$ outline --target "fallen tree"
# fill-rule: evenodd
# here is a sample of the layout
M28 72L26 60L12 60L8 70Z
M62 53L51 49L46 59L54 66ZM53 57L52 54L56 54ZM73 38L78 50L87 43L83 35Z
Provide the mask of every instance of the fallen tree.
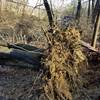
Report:
M25 67L29 67L35 69L40 69L41 64L40 61L41 63L41 58L44 54L43 51L44 53L44 49L37 48L33 46L22 44L14 44L0 43L1 47L0 48L0 65L12 66Z
M14 44L4 43L0 43L0 65L13 66L24 67L24 68L26 67L36 69L42 68L40 67L41 65L41 56L42 58L45 54L44 52L47 50L45 49L38 48L27 44ZM97 50L93 48L93 47L86 43L82 41L80 41L81 46L82 46L88 50L88 52L95 52L98 57L100 56L100 52ZM6 50L3 49L6 48Z

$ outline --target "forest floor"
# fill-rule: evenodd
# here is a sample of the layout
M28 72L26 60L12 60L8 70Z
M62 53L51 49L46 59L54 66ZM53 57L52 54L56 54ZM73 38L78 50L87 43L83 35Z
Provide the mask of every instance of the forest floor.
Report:
M42 72L41 71L39 72L35 72L34 70L30 69L13 68L12 67L1 66L3 67L0 67L0 95L0 100L34 100L34 98L31 93L31 91L35 85L36 84L41 84L40 79L39 81L40 77L40 76ZM100 100L100 65L93 66L93 65L91 66L90 64L90 67L88 67L86 72L83 75L84 79L88 81L86 82L84 87L87 91L87 95L92 99L90 100ZM1 98L3 98L5 99L1 99Z

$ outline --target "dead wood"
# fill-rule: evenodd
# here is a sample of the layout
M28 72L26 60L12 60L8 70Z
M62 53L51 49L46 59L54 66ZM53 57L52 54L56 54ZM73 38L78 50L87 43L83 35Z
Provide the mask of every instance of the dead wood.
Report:
M87 51L91 51L96 53L100 55L100 51L97 49L96 49L90 45L90 44L85 42L81 40L80 41L81 46L84 46L82 47L87 48Z
M41 58L43 55L43 53L38 53L38 51L36 52L37 51L33 52L35 51L31 52L26 50L26 51L18 49L11 49L4 47L6 48L1 47L0 50L0 64L3 65L8 65L15 66L13 65L18 66L16 65L22 66L22 64L25 63L29 64L29 65L33 66L34 69L36 69L40 68L41 64L40 65L41 59ZM21 64L20 65L19 62L24 62ZM17 61L18 63L16 63L16 59ZM10 62L12 63L9 63Z
M28 67L29 64L31 68L32 66L34 69L38 68L36 69L40 68L41 64L41 56L42 58L45 54L43 53L47 50L45 49L43 49L32 46L25 44L14 44L4 43L0 43L0 46L2 46L0 49L1 49L0 54L0 65L13 66L25 67L23 66ZM83 41L80 41L80 43L83 47L87 48L87 50L91 52L91 51L97 53L95 54L99 56L100 55L99 51L98 51L88 44ZM1 50L3 49L2 47L8 48L8 51ZM21 61L23 63L18 63ZM48 38L50 38L49 35ZM47 40L50 41L50 39ZM17 59L17 64L16 62ZM51 42L50 43L51 45ZM24 64L25 63L27 64Z
M42 53L46 50L45 49L34 47L36 46L32 46L27 44L23 44L17 43L19 44L13 44L4 42L0 42L0 46L9 48L10 50L10 48L22 50L23 51L36 53L39 54L37 53L44 54Z
M50 27L54 26L53 25L53 18L51 9L47 0L42 0L44 1L44 5L46 10L49 22Z
M80 94L78 91L82 84L81 83L79 71L81 69L82 71L82 68L80 64L81 63L85 60L85 57L82 52L80 44L80 36L78 31L73 28L69 28L65 31L67 32L61 32L60 30L56 29L54 30L53 35L47 35L49 36L50 46L48 49L48 55L45 57L44 57L42 61L47 70L46 69L46 73L43 78L46 82L43 86L44 93L47 100L73 100L73 95L71 95L77 91L77 92L79 96ZM88 97L83 97L86 98ZM73 92L70 92L71 91Z

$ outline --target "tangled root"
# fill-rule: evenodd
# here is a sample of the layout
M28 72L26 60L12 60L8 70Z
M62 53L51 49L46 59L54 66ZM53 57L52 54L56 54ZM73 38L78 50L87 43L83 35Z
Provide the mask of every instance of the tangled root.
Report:
M85 59L85 58L82 52L80 44L80 33L74 28L69 28L64 32L60 32L59 30L55 30L52 34L51 32L52 35L48 35L50 42L49 42L50 44L48 56L44 59L43 60L44 64L47 69L46 73L46 77L45 75L44 78L46 81L45 86L44 84L44 89L45 95L48 100L72 100L73 96L72 94L75 92L77 92L78 88L81 86L81 82L79 76L79 71L81 68L80 63L84 61Z

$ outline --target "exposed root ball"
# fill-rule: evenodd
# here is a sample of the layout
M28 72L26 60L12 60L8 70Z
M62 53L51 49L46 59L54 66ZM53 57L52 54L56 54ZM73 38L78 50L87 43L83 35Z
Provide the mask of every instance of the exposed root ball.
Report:
M48 35L50 42L48 43L52 43L50 45L49 52L48 56L44 59L43 60L44 64L47 69L47 72L50 74L45 76L46 84L44 85L44 89L45 95L47 99L48 100L72 100L74 91L77 92L79 87L81 87L81 82L79 76L79 69L81 68L80 63L84 61L85 59L84 55L82 53L79 40L80 40L80 33L74 28L69 28L65 31L67 32L60 32L59 30L55 30L52 34L53 35Z

